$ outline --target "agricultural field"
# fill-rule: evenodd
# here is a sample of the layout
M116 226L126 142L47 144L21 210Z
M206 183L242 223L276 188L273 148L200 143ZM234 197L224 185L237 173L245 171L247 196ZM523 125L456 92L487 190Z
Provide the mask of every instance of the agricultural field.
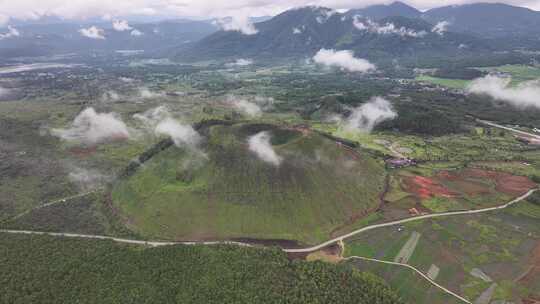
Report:
M510 85L515 86L521 83L540 79L540 68L535 66L521 65L505 65L501 66L482 68L477 68L478 70L489 73L490 72L497 72L506 74L512 77ZM427 75L416 76L415 80L419 82L425 82L444 87L455 89L466 89L471 82L471 80L461 79L455 79L435 77Z
M540 216L540 206L531 202L536 199L532 198L502 211L496 211L480 215L465 215L412 222L399 226L378 229L352 238L346 242L344 255L348 256L357 255L389 261L394 261L413 233L420 234L418 243L410 249L408 263L426 274L434 266L439 269L434 281L473 301L486 291L492 301L498 300L515 301L535 298L540 295L540 289L537 283L538 251L540 244L540 230L538 223ZM363 262L359 269L369 270L393 281L385 266L370 266ZM433 301L428 298L417 303L448 303L443 301Z
M146 237L187 240L204 239L256 238L295 240L304 243L314 243L328 238L334 229L353 224L376 209L379 204L379 193L383 190L384 170L383 164L364 153L355 151L307 130L287 129L273 125L257 124L237 124L233 126L214 126L209 129L206 141L198 155L173 147L157 155L131 177L116 184L112 193L114 204L120 211L130 229ZM265 162L255 156L246 146L247 137L265 130L272 134L272 145L283 160L279 166Z
M523 194L537 185L526 177L513 175L509 173L471 168L457 168L450 166L453 164L446 164L448 168L434 168L428 164L423 164L419 166L394 171L390 183L390 188L385 197L385 201L389 204L384 208L393 209L406 209L415 208L420 212L441 212L463 210L481 209L497 205Z
M446 87L454 89L464 89L469 85L470 81L471 80L456 79L452 79L435 77L426 75L421 75L423 76L418 76L414 79L419 82L425 82L444 87Z

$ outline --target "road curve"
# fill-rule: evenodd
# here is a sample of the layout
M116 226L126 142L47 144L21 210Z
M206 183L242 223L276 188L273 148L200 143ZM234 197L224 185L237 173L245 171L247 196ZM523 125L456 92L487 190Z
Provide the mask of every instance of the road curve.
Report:
M405 219L386 223L373 225L362 228L312 247L297 249L299 248L292 249L282 248L283 251L289 253L308 253L319 250L335 243L363 232L379 228L402 224L404 223L431 218L458 215L482 213L506 208L516 203L525 199L539 189L532 189L523 195L505 204L500 206L476 210L448 212L424 215ZM39 235L46 235L58 237L83 238L90 239L110 240L115 242L131 244L151 246L156 247L160 246L181 245L217 245L224 244L250 247L254 245L246 243L230 241L205 241L199 242L195 241L181 242L151 241L137 240L98 235L94 235L70 233L62 233L24 230L20 230L0 229L0 233Z
M525 199L539 189L531 189L526 193L519 197L503 205L483 209L463 211L458 211L439 213L429 214L385 223L368 226L359 229L312 247L297 249L283 249L283 251L290 253L307 253L319 250L323 248L363 232L379 228L397 225L419 220L440 217L460 215L473 214L487 212L506 208L516 203Z
M428 281L433 285L437 287L446 293L451 295L455 297L461 301L465 303L472 304L470 301L437 283L426 275L416 268L410 265L401 263L387 261L369 258L357 256L352 256L344 259L345 260L357 259L387 264L399 266L404 267L411 269Z
M508 127L498 124L489 121L478 119L476 119L476 121L482 124L497 128L503 129L509 131L526 136L534 138L538 140L540 140L540 135L538 135L531 133L523 131L513 128Z

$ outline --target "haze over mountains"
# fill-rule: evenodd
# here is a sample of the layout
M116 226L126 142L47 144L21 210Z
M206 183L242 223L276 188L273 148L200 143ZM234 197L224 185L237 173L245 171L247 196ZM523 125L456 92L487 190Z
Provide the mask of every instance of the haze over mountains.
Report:
M280 58L296 58L309 57L322 48L354 51L355 55L377 60L387 57L414 57L465 56L469 54L489 53L519 49L540 50L540 12L521 7L499 4L480 3L436 8L423 12L402 2L395 2L388 5L375 5L342 13L323 7L304 7L288 10L272 18L245 20L239 24L230 24L231 20L207 20L203 21L177 20L128 24L126 30L115 29L110 22L69 23L52 17L30 23L14 23L20 35L0 39L0 55L7 57L18 56L31 56L94 50L112 51L117 50L143 50L150 54L158 51L173 54L175 58L184 61L235 57Z

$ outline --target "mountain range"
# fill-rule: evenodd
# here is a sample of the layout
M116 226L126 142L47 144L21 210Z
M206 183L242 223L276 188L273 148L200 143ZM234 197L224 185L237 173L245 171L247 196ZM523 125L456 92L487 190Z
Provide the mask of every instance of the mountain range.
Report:
M257 32L249 36L238 31L223 31L215 20L173 20L133 23L130 30L120 31L113 29L111 23L93 19L84 23L69 22L52 17L32 22L18 22L14 24L19 32L20 36L0 40L0 57L45 55L69 52L132 50L142 50L149 54L170 54L181 61L256 57L261 58L307 58L321 49L351 50L356 55L375 60L400 57L415 60L419 58L457 57L507 52L519 49L540 51L540 12L504 4L477 3L473 4L440 7L423 12L402 2L395 2L388 5L375 5L340 13L329 8L312 6L292 9L275 16L251 19ZM81 30L92 26L98 28L105 39L93 39L81 35Z

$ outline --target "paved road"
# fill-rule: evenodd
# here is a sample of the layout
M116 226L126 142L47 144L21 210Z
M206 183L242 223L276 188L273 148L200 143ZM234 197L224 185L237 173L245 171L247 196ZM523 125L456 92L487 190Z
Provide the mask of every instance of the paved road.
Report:
M323 248L363 232L379 228L403 224L409 222L432 218L458 215L482 213L506 208L516 203L525 199L538 189L532 189L525 194L505 204L500 206L476 210L448 212L424 215L405 219L386 223L373 225L362 228L312 247L296 249L291 249L283 248L282 251L290 253L308 253L319 250ZM38 231L18 230L0 229L0 233L25 234L50 235L50 236L95 239L108 240L123 243L153 246L186 245L194 245L198 244L205 245L230 244L249 247L253 245L241 242L223 241L201 242L177 242L155 241L147 241L119 238L107 236L67 233L59 233Z
M540 135L535 134L523 131L513 128L508 127L498 124L492 122L479 119L476 119L476 121L482 124L483 124L497 128L498 128L510 131L515 133L534 138L538 140L540 140Z
M37 206L14 216L6 220L5 222L14 220L28 214L33 211L47 207L62 203L66 203L67 202L74 199L83 197L91 194L98 193L98 192L103 190L103 188L98 188L91 191L74 195L72 196L59 199L43 204Z
M416 268L410 265L401 263L387 261L369 258L356 256L352 256L344 259L346 260L357 259L374 262L382 263L386 264L399 266L408 268L414 271L428 281L433 285L444 291L444 292L449 294L468 304L472 304L470 301L457 294L437 283L426 275Z
M319 250L335 243L351 237L360 233L379 228L403 224L409 222L432 218L459 215L474 214L486 212L503 209L525 199L539 189L532 189L523 195L501 206L493 207L483 209L462 211L458 211L439 213L423 215L396 221L373 225L361 228L344 235L335 238L315 246L298 249L282 249L286 252L293 253L307 253Z
M43 231L16 230L4 229L0 229L0 233L22 234L33 235L45 235L58 237L79 238L92 239L105 240L109 240L117 242L138 245L144 245L156 247L163 246L180 245L212 245L225 244L236 245L240 246L251 247L252 245L244 243L239 242L227 241L219 241L197 242L177 242L155 241L149 241L137 240L113 237L108 236L68 233L43 232Z

